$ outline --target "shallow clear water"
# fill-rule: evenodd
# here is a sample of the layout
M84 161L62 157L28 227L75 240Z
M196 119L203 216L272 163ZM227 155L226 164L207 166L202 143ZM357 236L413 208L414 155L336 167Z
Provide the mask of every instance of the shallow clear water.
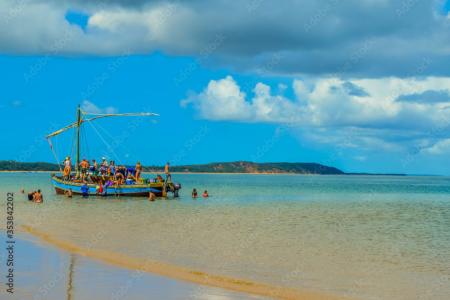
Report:
M130 256L157 260L211 273L258 281L270 284L309 289L364 299L447 299L450 292L450 177L347 176L173 174L174 180L183 183L181 197L176 200L149 202L143 199L127 198L68 199L55 195L50 185L49 174L15 174L0 174L0 192L27 190L42 188L45 199L44 205L35 205L27 202L24 195L16 193L16 217L21 224L28 224L59 238L74 242L80 246L124 253ZM212 196L208 199L191 200L190 193L194 186L201 192L206 188Z
M17 300L59 300L63 299L72 300L119 300L123 299L132 300L144 299L165 300L205 300L209 299L226 300L234 299L245 300L261 300L266 298L258 296L253 296L212 287L198 285L191 283L174 280L151 274L115 267L97 262L85 257L60 251L55 248L42 244L36 239L28 235L21 234L16 237L15 249L14 294L7 293L4 288L0 289L0 299ZM5 244L5 238L1 235L0 243ZM2 256L1 260L3 266L4 261Z

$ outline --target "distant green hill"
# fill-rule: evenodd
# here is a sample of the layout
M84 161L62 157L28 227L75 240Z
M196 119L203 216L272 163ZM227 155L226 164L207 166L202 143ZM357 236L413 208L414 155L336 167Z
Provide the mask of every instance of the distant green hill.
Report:
M257 163L242 161L236 162L224 162L192 165L172 166L171 168L171 172L184 172L207 173L282 173L305 174L344 174L344 172L336 168L322 165L315 163L289 163L285 162L277 163ZM26 162L4 161L0 161L0 171L59 171L58 165L44 162ZM163 168L162 166L150 166L148 167L144 167L144 171L149 171L162 172Z
M171 172L183 172L206 173L282 173L305 174L344 174L344 172L336 168L322 165L315 163L289 163L285 162L275 163L258 163L242 161L235 162L223 162L204 164L175 166L171 167ZM149 167L148 170L155 170L155 167Z
M57 165L57 164L52 163L40 162L27 162L5 161L0 161L0 171L58 171L59 169Z

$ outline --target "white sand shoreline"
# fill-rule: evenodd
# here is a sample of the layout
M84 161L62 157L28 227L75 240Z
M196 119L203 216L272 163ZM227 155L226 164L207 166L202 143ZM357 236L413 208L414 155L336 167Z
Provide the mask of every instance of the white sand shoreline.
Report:
M44 242L61 250L83 256L109 264L114 266L157 275L209 287L215 287L241 293L245 293L278 299L321 300L347 300L350 298L305 290L292 289L284 287L272 286L266 284L240 279L205 273L201 271L189 269L156 261L143 261L140 259L129 257L121 254L80 247L68 241L62 241L29 226L23 225L21 229Z

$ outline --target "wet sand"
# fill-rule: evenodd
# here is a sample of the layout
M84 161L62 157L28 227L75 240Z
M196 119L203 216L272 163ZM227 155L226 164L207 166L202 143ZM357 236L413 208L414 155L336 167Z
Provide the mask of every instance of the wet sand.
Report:
M221 276L214 275L154 261L138 259L120 254L80 247L72 243L54 238L45 233L28 226L22 226L23 230L44 242L73 255L85 257L103 262L118 267L127 269L142 274L146 274L150 273L178 280L184 284L189 284L197 289L211 289L218 288L228 290L232 293L238 292L243 294L231 294L223 299L267 299L259 297L260 296L278 299L297 299L320 300L341 300L346 298L306 291L278 287L250 281ZM116 285L106 282L110 287ZM162 299L173 299L164 297ZM201 297L192 299L201 299Z
M38 238L28 234L21 233L16 236L15 268L14 272L15 284L13 294L7 293L5 288L1 288L0 299L59 300L63 299L74 300L107 299L111 300L126 299L166 299L170 300L187 299L237 299L248 300L267 299L263 297L250 295L173 279L136 270L114 266L110 264L105 264L74 252L67 252L52 246Z

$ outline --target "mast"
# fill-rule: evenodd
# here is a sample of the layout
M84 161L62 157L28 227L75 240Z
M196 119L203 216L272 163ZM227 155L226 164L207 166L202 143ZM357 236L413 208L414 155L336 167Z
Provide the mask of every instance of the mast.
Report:
M75 168L76 172L76 176L78 176L79 172L80 156L80 129L82 121L81 118L81 112L80 105L78 105L77 110L77 123L76 127L77 131L76 153L76 164Z
M99 119L113 117L132 117L155 116L159 116L158 114L149 112L133 113L109 113L105 114L99 113L89 113L82 111L82 110L79 104L77 107L77 117L76 121L70 124L47 135L46 137L48 141L56 160L59 165L59 161L51 143L50 139L72 128L76 129L76 162L75 168L77 176L79 175L80 167L79 168L80 160L80 137L81 125L86 122L92 122ZM89 115L91 117L82 117Z

